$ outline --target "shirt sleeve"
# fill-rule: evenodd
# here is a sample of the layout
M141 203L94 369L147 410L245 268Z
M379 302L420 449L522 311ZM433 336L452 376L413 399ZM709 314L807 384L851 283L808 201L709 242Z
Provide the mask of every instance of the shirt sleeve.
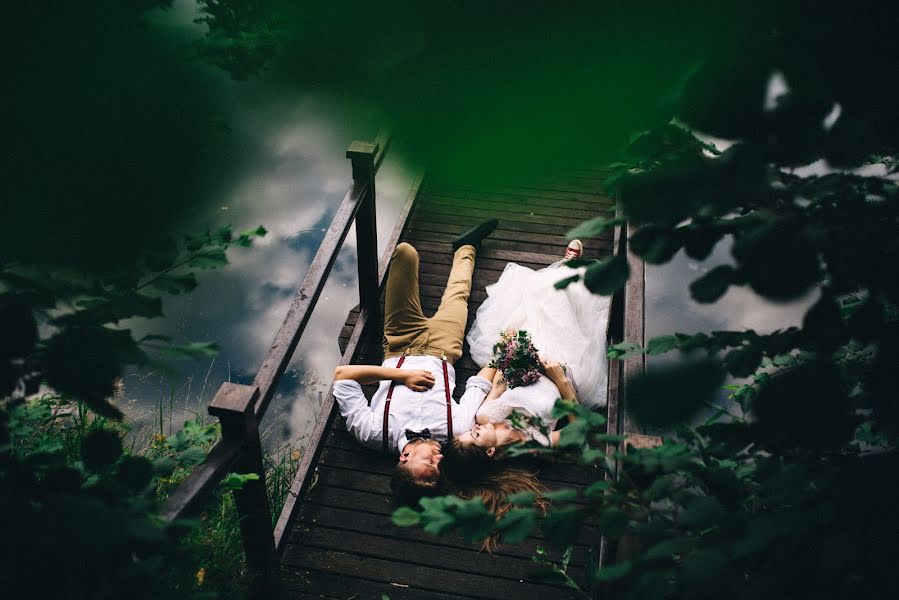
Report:
M477 411L492 387L492 382L482 377L476 375L469 378L466 383L466 390L460 400L458 408L454 409L454 424L458 424L463 427L470 427L474 420Z
M370 445L381 441L381 429L382 423L368 405L368 402L359 383L354 380L335 380L333 387L333 394L338 403L341 415L346 419L347 430L359 441L364 444Z

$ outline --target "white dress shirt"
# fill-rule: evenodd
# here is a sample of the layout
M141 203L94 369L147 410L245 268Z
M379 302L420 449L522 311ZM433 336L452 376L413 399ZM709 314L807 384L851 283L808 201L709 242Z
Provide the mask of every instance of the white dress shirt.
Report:
M405 429L418 432L426 428L430 430L432 440L443 441L447 439L446 399L443 372L443 361L438 357L422 355L411 355L406 357L401 369L430 371L436 382L431 389L421 392L414 392L399 382L395 384L388 417L388 446L401 452L408 441L405 435ZM378 449L382 448L382 433L384 404L390 384L390 380L382 380L369 405L360 384L354 380L335 380L332 388L342 416L346 418L348 430L364 445ZM492 387L492 383L483 377L473 376L468 379L465 392L458 403L452 400L453 431L456 435L472 429L477 410ZM453 366L447 364L450 394L455 386L455 374ZM381 366L395 368L400 357L393 357L384 361Z

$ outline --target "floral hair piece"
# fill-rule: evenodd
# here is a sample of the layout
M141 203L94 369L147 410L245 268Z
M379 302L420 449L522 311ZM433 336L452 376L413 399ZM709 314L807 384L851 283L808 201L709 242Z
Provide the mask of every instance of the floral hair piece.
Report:
M489 366L500 370L510 389L535 383L540 377L540 363L537 350L531 340L529 333L523 329L516 332L504 332L500 334L500 339L493 347L492 353L493 357Z

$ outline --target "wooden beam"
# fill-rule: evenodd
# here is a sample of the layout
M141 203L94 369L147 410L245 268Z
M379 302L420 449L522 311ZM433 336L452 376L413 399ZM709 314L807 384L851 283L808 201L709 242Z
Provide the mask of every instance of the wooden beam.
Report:
M165 523L170 523L180 518L197 514L204 501L229 470L239 454L243 444L237 441L223 439L216 443L207 455L206 460L194 469L188 476L169 496L162 506L160 514Z
M308 488L316 464L334 417L335 399L330 389L322 405L314 428L309 437L307 448L302 458L274 530L276 552L281 552L286 545L290 526L301 498ZM386 280L387 270L394 251L406 227L408 218L420 190L424 175L419 173L413 180L412 186L398 218L398 222L388 240L378 271L379 289ZM372 313L363 308L357 320L339 365L349 365L358 347L365 328L372 319Z
M645 346L645 266L643 261L631 251L628 243L627 259L630 270L630 276L625 288L624 319L624 328L623 335L625 341ZM646 357L642 353L625 361L623 367L623 378L624 390L623 399L622 428L620 433L625 434L634 432L641 433L640 429L631 419L627 409L627 381L632 377L646 371ZM627 231L627 238L631 237L635 231L635 227L628 222Z
M344 241L366 191L366 186L354 182L338 209L302 283L296 293L286 316L252 384L260 389L260 394L255 407L257 421L261 419L288 364L311 316L313 309L336 259L338 251Z

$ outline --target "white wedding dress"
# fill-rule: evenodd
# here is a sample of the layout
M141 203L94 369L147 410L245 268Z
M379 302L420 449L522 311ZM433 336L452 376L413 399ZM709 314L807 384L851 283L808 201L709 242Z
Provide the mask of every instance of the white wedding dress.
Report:
M492 349L502 331L508 329L528 331L537 350L543 357L568 364L581 404L593 408L604 406L606 402L607 382L606 336L609 317L610 298L592 294L580 280L561 290L555 289L554 283L578 273L582 275L586 267L575 269L565 266L560 261L538 271L513 263L508 263L499 280L486 288L488 297L478 309L475 321L467 336L472 359L480 366L488 365L492 357Z

